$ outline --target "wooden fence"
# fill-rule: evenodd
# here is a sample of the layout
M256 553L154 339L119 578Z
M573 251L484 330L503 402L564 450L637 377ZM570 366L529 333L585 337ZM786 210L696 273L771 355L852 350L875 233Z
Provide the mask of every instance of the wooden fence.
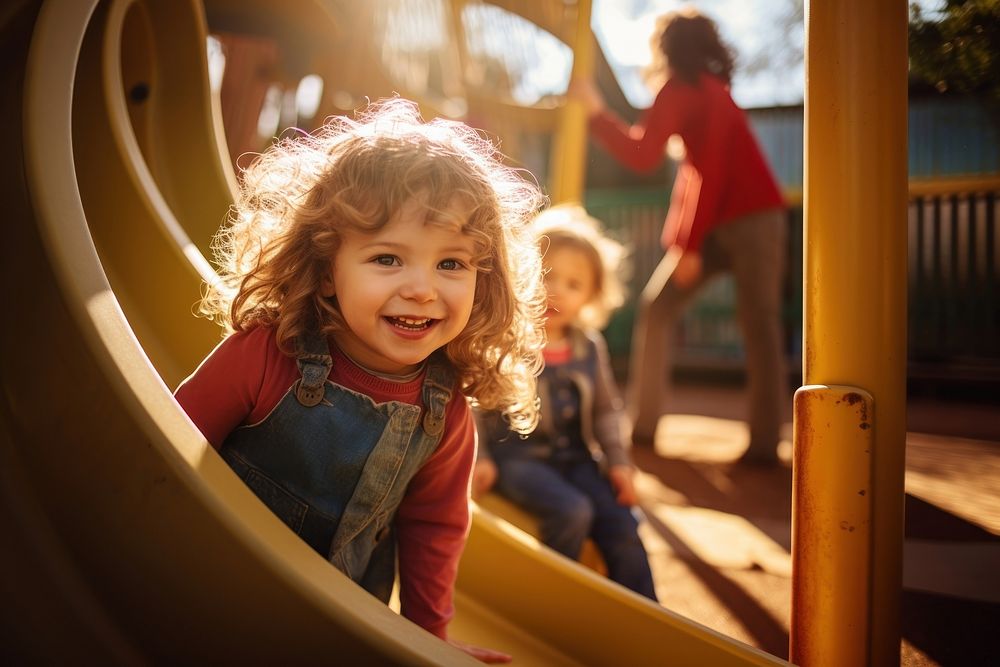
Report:
M1000 383L1000 221L1000 179L991 177L971 180L952 179L911 183L908 223L909 286L908 290L909 372L911 377ZM614 315L606 331L616 371L624 372L629 351L632 326L638 294L663 254L658 242L670 192L663 189L589 191L585 202L590 213L604 222L610 233L630 248L629 297L627 304ZM723 275L708 284L694 301L680 323L676 361L678 368L696 371L741 372L744 352L735 313L735 287L730 275ZM785 284L783 313L786 355L790 374L800 373L802 338L802 206L792 200L789 212L788 269Z

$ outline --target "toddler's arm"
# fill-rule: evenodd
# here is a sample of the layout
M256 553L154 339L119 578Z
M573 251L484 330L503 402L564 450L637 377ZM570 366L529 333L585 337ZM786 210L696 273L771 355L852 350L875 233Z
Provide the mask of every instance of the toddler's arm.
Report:
M174 394L176 400L210 443L218 449L229 434L248 419L259 403L267 365L281 361L274 356L281 355L273 341L272 331L260 328L231 335L221 342L202 362L194 372L179 385ZM276 397L287 390L289 385L275 389ZM290 361L291 367L294 374L294 361Z
M404 616L443 639L447 638L447 625L453 615L453 591L459 560L469 529L469 487L475 447L475 431L469 408L462 396L449 402L442 439L437 449L412 479L396 516L398 538L401 612Z
M632 507L638 504L638 496L634 484L635 469L629 465L616 465L609 468L609 479L616 493L616 499L619 504L628 507Z
M594 379L594 409L593 419L595 436L603 449L610 467L631 465L625 433L626 425L623 404L612 373L607 345L600 332L593 331L588 333L595 346L597 357L597 375Z

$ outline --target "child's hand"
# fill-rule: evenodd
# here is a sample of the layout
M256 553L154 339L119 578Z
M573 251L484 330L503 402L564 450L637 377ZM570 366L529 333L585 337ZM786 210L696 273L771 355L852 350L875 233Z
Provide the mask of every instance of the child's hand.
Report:
M493 486L496 480L498 473L496 465L491 459L478 459L473 470L471 492L472 498L477 500L490 490Z
M683 287L688 287L695 283L700 277L702 272L702 258L699 252L692 251L685 251L679 258L673 272L670 277L670 280L675 281L678 286Z
M507 663L511 662L512 658L509 654L504 653L491 649L479 647L467 644L454 639L448 639L449 643L459 649L482 662L490 664Z
M609 477L612 485L616 493L616 499L619 504L628 507L632 507L638 504L638 497L633 482L634 470L631 466L625 465L615 465L610 468L609 473Z
M567 92L568 98L576 100L582 103L588 116L594 116L603 112L606 107L606 103L602 94L593 79L589 78L575 78L570 81Z

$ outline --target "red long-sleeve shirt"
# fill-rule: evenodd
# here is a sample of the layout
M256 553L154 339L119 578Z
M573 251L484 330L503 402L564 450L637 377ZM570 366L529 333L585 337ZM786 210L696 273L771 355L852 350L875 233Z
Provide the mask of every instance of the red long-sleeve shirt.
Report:
M469 523L468 488L475 452L475 428L467 401L457 388L446 408L444 429L440 445L411 480L396 517L401 609L403 615L439 637L446 638L446 627L453 614L453 589L459 559L467 535ZM235 428L258 422L265 418L300 375L295 360L279 351L273 328L259 328L231 335L222 342L178 388L174 395L191 419L216 449ZM368 395L376 402L395 400L420 405L423 374L408 382L395 382L367 374L331 345L333 364L329 380L348 388Z
M707 233L716 226L754 212L783 206L783 200L775 179L760 149L743 112L732 99L727 86L717 77L702 73L696 86L674 77L665 84L638 124L630 126L609 110L593 117L590 122L591 131L599 143L623 164L637 171L648 171L659 165L664 158L664 148L670 136L676 134L683 139L687 154L677 172L662 240L665 248L675 244L684 249L698 251Z

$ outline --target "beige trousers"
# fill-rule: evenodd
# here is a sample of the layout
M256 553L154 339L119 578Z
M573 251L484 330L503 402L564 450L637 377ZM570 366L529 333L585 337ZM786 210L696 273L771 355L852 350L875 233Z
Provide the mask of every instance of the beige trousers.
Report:
M781 303L786 258L787 216L784 209L772 209L751 214L724 224L712 230L706 238L702 250L703 268L701 276L692 285L681 287L671 280L677 256L668 253L654 271L641 295L634 329L626 397L635 441L650 443L660 416L669 410L670 381L677 326L685 308L703 285L726 270L733 273L737 296L737 314L744 342L749 398L750 451L773 457L778 440L787 390L787 366L782 347Z

